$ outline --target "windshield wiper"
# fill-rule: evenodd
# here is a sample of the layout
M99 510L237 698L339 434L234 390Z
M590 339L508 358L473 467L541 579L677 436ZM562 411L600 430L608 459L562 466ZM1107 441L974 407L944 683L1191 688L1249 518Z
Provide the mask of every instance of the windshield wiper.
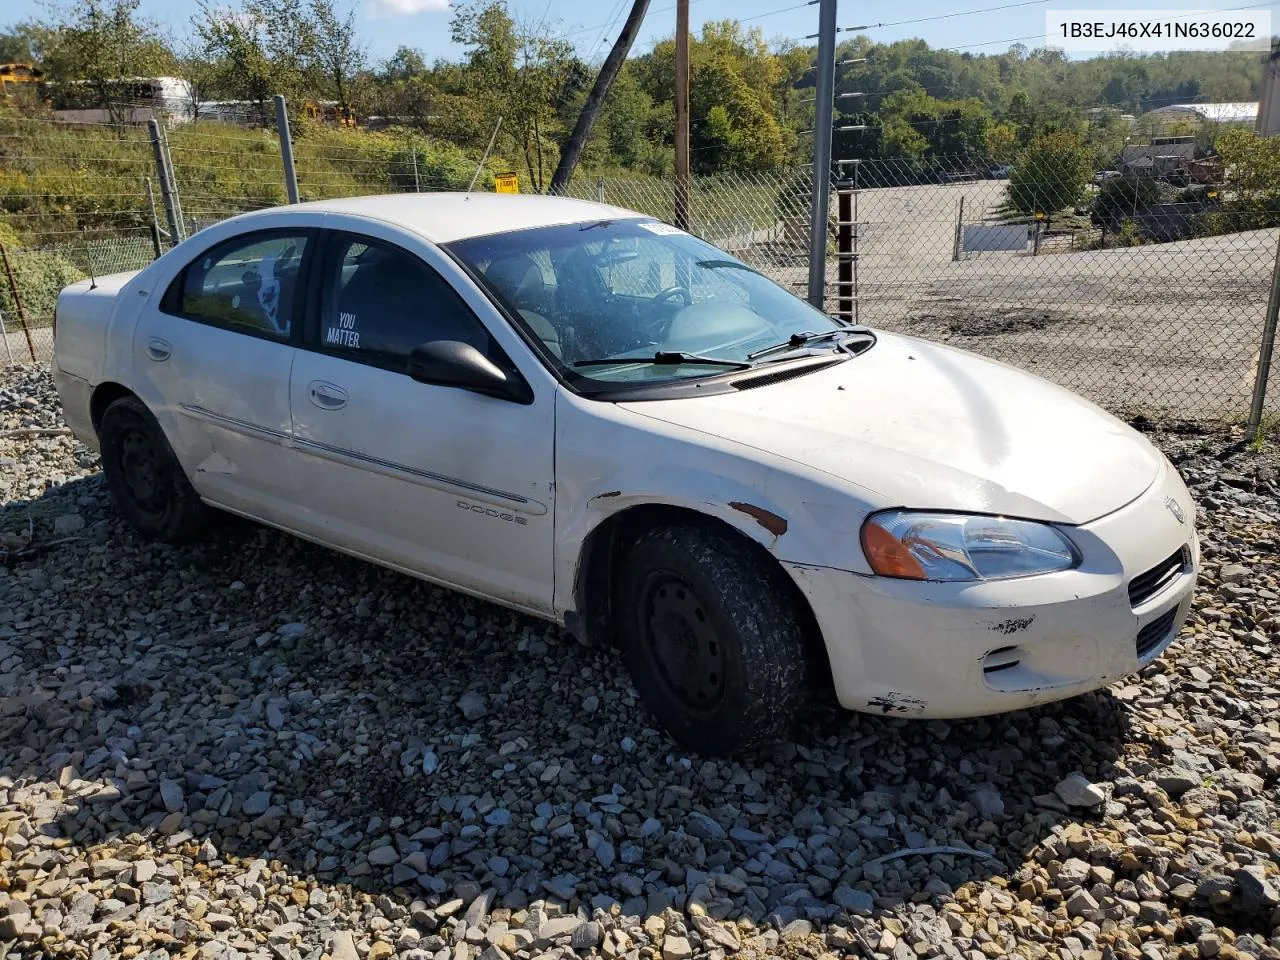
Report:
M627 363L645 363L657 365L697 365L731 367L737 369L749 369L753 364L747 362L714 357L706 357L684 352L658 351L650 357L623 356L573 361L572 367L586 367L610 365L619 365Z
M702 268L711 269L736 269L743 270L747 272L758 273L755 269L745 264L736 261L719 259L720 260L708 260L696 261L695 265Z
M748 360L753 360L772 353L801 348L825 340L832 339L843 334L856 332L847 326L835 329L816 333L807 331L792 334L786 341L769 346L746 355Z

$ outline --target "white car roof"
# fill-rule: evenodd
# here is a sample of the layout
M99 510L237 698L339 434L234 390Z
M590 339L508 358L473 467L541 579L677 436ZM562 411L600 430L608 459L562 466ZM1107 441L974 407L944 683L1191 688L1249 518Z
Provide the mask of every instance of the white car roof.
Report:
M309 202L272 208L236 217L239 221L262 220L303 212L338 213L375 219L407 228L435 243L447 243L467 238L543 226L590 222L605 219L640 218L644 215L617 207L564 197L519 194L467 193L411 193L368 196Z

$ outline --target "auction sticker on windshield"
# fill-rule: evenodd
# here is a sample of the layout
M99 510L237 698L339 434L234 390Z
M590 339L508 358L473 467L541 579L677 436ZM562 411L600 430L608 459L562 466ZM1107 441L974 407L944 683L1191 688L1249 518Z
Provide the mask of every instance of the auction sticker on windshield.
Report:
M653 222L641 222L636 225L652 233L660 235L683 235L685 232L674 226L664 223L655 221Z

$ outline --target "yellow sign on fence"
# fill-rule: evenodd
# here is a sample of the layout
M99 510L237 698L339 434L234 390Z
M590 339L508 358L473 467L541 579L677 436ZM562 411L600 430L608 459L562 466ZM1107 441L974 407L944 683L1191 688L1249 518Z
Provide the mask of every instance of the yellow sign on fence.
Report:
M515 172L500 174L495 176L495 191L498 193L510 193L514 194L519 193L518 179Z

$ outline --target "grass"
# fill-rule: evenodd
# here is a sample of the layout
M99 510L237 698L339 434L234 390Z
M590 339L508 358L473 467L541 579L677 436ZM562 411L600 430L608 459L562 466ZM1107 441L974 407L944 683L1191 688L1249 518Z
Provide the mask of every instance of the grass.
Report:
M24 246L44 246L83 229L145 229L150 221L144 181L156 179L154 158L146 127L66 124L0 112L0 219ZM327 128L303 123L294 140L295 167L303 200L413 190L416 182L421 189L466 188L477 163L458 148L409 132L370 132ZM274 130L254 130L226 124L201 123L173 127L169 132L169 150L184 214L197 218L217 216L286 202L279 146ZM482 189L492 184L492 173L509 165L503 158L491 158L477 186ZM163 220L159 189L155 199Z
M0 241L9 252L26 317L31 325L48 324L60 287L85 276L140 268L153 257L146 183L151 180L159 225L167 223L156 175L153 147L146 127L58 123L50 117L24 116L0 108ZM327 127L303 121L292 138L300 199L312 200L397 192L467 189L478 162L457 147L406 129L374 132ZM189 232L237 213L286 203L283 170L277 133L218 123L175 125L168 132L169 151L181 210ZM774 227L782 218L808 215L808 172L786 171L698 178L693 185L689 211L692 231L723 244L751 232ZM570 195L595 200L600 175L604 176L604 201L667 221L674 220L675 190L671 179L611 168L603 171L580 170L570 187ZM492 189L494 173L519 168L507 158L490 156L475 189ZM0 308L8 319L17 315L7 284L0 281Z

